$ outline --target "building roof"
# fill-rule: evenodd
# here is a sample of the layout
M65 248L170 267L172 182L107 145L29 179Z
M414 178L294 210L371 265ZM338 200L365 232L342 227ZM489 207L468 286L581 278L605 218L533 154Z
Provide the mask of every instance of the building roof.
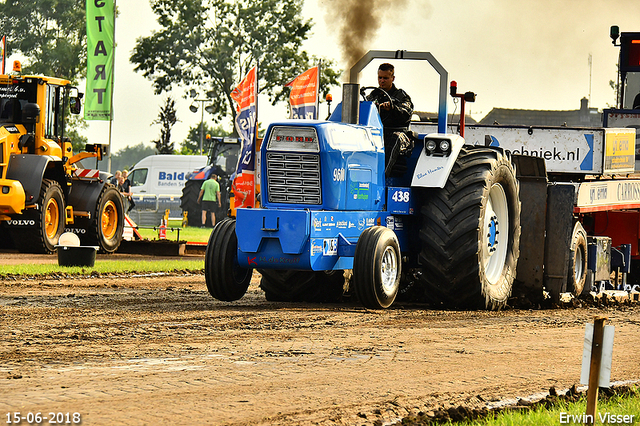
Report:
M430 122L437 123L438 113L432 112L414 111L413 113L414 117L416 115L420 118L417 121L424 122ZM448 123L458 123L460 119L460 114L448 114ZM469 115L465 115L465 122L467 125L478 124L476 120Z
M521 125L557 126L580 127L602 127L602 113L596 108L589 108L587 98L581 99L581 108L577 110L530 110L497 108L493 108L485 117L480 120L480 124Z

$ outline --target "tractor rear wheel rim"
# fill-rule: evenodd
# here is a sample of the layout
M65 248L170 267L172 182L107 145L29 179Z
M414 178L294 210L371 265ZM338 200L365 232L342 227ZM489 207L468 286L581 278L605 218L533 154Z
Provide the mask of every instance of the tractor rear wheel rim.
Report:
M495 284L501 276L506 260L509 241L509 213L508 202L505 191L501 184L496 183L491 187L485 211L483 232L484 236L482 245L482 249L484 261L485 272L487 279L491 284Z
M114 201L108 201L105 205L102 211L101 219L102 235L107 239L111 239L115 236L117 229L118 219L118 215L116 207Z
M59 207L57 202L54 198L50 198L47 203L45 210L45 233L49 239L53 239L56 235L58 230L60 219L59 211Z
M584 273L584 262L585 254L581 246L576 248L574 262L575 266L574 275L574 282L580 282Z

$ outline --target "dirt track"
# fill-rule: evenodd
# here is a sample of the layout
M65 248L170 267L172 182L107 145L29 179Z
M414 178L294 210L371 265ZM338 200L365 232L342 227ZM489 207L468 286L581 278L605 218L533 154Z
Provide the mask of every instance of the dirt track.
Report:
M80 412L83 425L204 424L254 425L269 424L373 425L375 421L389 422L411 412L458 404L480 405L508 397L524 397L556 387L567 388L579 381L585 322L591 322L596 314L605 314L616 328L612 380L640 379L640 307L626 307L607 310L590 308L533 311L457 312L426 310L419 306L398 306L386 311L369 311L356 304L275 304L266 301L255 278L245 298L232 304L215 301L207 294L202 274L170 277L0 281L0 332L3 342L0 352L0 415L17 411L23 413Z

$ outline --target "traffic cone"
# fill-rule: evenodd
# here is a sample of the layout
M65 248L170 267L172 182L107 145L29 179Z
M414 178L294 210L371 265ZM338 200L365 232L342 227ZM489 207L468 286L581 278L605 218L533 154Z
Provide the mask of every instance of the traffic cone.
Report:
M158 236L160 240L165 240L166 238L166 221L163 217L163 219L161 219L161 223L159 228L158 231Z

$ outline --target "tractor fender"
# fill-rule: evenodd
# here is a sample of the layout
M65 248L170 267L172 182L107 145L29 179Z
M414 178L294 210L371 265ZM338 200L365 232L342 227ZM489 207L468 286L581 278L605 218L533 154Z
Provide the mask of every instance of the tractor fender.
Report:
M95 210L98 199L103 188L107 184L103 181L93 180L78 180L74 179L69 194L67 205L72 206L74 211L85 211L93 213Z
M208 179L213 172L220 177L223 177L224 173L220 167L216 165L209 164L199 169L197 169L187 174L186 179L187 180L204 181Z
M91 224L96 208L97 202L105 183L97 180L82 180L74 179L68 196L67 206L72 206L74 213L88 213L88 215L74 215L74 222L66 225L65 232L72 232L78 235L83 240L91 228Z
M44 155L26 154L11 154L6 175L6 179L19 181L24 189L26 205L33 205L37 203L40 195L40 191L44 177L55 180L60 184L66 198L68 195L66 181L62 163L58 158Z
M110 173L103 171L99 171L99 179L106 182L109 182L109 179L114 175Z
M465 142L461 136L453 134L437 134L433 133L423 137L424 144L419 155L416 166L414 170L411 186L416 187L443 188L447 181L461 149ZM426 145L429 140L435 141L438 146L443 141L448 141L450 144L450 150L448 154L439 152L429 155L427 152Z

